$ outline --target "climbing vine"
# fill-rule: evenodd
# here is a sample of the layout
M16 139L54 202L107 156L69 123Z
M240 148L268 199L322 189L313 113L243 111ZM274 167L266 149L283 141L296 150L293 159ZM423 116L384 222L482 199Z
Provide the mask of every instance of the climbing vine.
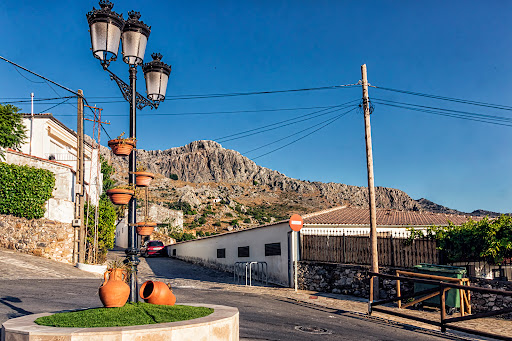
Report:
M4 214L31 219L35 219L42 218L45 213L45 204L47 200L51 198L55 183L55 176L52 172L48 170L25 166L21 166L0 162L0 214Z

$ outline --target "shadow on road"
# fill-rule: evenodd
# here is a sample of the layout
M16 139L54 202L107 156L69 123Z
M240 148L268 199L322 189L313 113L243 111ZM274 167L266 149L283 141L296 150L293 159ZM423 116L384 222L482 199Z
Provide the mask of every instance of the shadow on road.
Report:
M6 306L15 311L15 313L12 313L8 314L8 318L12 318L19 317L27 315L32 314L32 312L28 311L13 304L11 303L20 303L23 301L17 297L9 296L5 296L0 298L0 303L4 304Z

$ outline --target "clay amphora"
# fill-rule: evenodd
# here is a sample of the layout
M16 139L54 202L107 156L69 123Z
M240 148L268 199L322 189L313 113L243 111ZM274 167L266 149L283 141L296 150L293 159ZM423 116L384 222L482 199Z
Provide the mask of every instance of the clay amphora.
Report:
M141 287L139 293L141 298L147 303L155 304L160 305L174 305L176 301L176 297L165 283L157 281L146 281Z
M110 269L104 273L104 282L99 289L99 293L100 299L104 306L108 308L113 307L120 307L124 306L129 296L130 292L130 288L125 282L127 275L126 270L117 268L119 269Z

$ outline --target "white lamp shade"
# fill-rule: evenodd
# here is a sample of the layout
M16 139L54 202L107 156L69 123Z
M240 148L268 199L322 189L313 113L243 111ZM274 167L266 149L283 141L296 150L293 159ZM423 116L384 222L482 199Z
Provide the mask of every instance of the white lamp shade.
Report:
M162 72L154 71L145 73L146 86L147 92L147 96L150 100L155 101L161 101L165 99L166 90L169 76Z
M90 25L90 30L92 49L94 56L102 61L114 59L117 57L121 35L121 29L115 25L111 23L107 22L97 22Z
M133 31L125 31L122 33L123 47L123 60L127 63L131 65L142 64L143 61L147 43L148 40L146 36L139 32Z
M100 0L100 9L95 9L93 6L93 10L86 15L88 21L90 33L92 50L94 56L99 59L104 65L108 65L111 60L116 60L119 48L120 39L125 23L125 22L122 16L112 11L113 5L109 0Z

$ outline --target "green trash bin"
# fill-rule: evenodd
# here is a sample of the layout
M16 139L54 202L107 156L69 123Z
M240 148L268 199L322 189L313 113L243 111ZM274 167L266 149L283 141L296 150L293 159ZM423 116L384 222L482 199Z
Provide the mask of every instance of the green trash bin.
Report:
M466 277L466 268L453 266L420 263L419 265L414 266L414 272L425 274L462 279ZM460 291L457 289L450 289L445 294L445 303L448 308L460 308ZM414 293L430 289L435 287L434 285L419 283L414 283ZM438 295L424 301L425 304L430 305L440 306L441 302L441 297Z

